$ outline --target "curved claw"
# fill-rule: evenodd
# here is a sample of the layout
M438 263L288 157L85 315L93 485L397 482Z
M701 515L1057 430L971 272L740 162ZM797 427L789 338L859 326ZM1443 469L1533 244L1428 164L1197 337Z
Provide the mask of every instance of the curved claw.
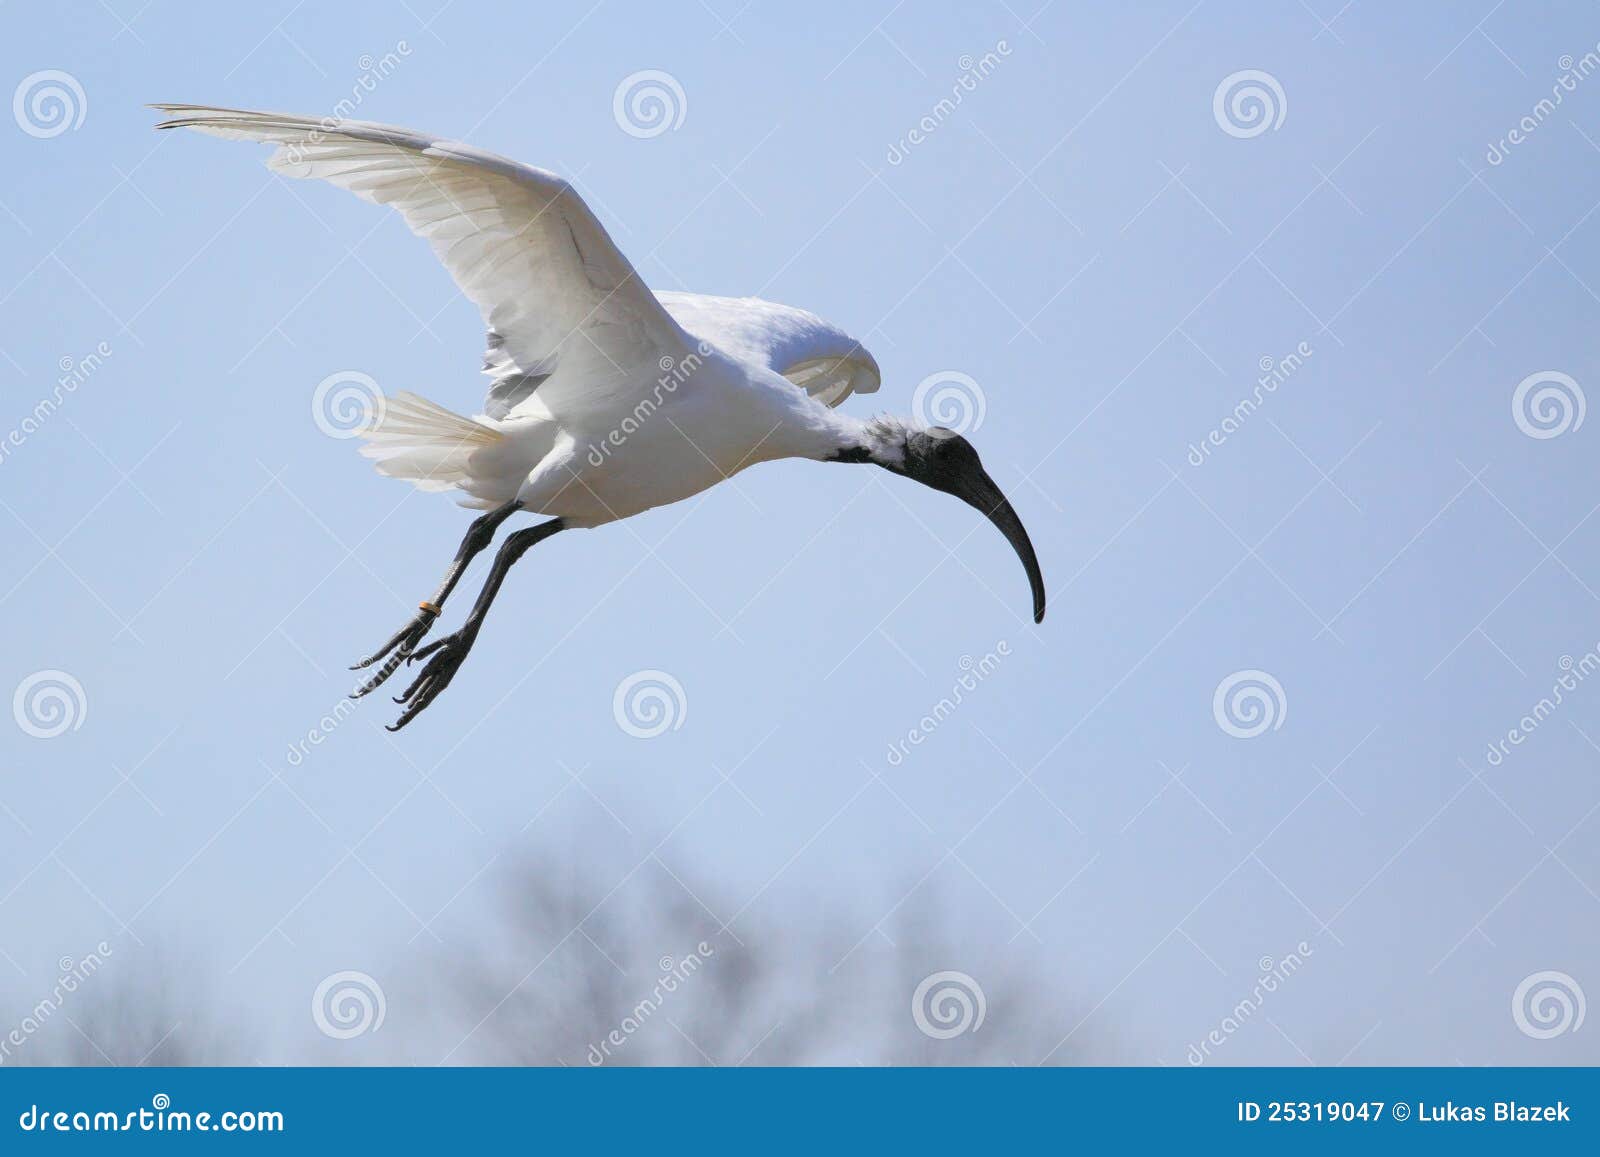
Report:
M407 663L418 661L435 652L447 644L453 636L446 636L427 645L419 650L408 652L406 660Z
M424 668L404 691L400 695L391 697L396 704L404 704L412 698L423 683L429 676L429 668Z
M413 649L431 627L437 616L424 608L373 654L362 659L352 666L350 670L364 670L388 655L393 654L373 678L353 692L353 696L358 698L381 686L412 653Z
M472 646L471 637L456 633L438 640L427 648L427 652L436 652L406 691L393 700L406 706L397 722L387 728L391 732L400 730L431 704L450 683ZM423 656L420 652L414 658Z
M410 654L409 644L394 652L373 677L352 692L352 698L361 698L383 685L406 661Z

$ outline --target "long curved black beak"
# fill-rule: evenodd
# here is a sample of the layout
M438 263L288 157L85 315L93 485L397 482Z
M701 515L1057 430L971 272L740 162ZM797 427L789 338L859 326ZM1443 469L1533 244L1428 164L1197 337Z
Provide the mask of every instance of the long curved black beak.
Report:
M1032 593L1034 623L1042 623L1046 608L1046 590L1038 560L1026 530L1007 498L986 472L980 468L969 472L964 472L948 484L948 491L983 513L1000 531L1011 545L1024 565Z

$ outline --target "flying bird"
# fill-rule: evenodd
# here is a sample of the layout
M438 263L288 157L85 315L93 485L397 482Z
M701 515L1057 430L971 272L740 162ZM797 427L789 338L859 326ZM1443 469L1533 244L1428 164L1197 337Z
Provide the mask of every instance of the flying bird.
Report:
M439 587L392 637L351 669L379 668L355 693L362 696L380 686L402 665L427 660L397 702L404 708L392 731L410 723L449 685L471 648L510 569L530 547L565 529L596 527L693 496L757 462L788 458L874 465L958 497L984 514L1013 546L1028 573L1035 623L1043 620L1047 591L1025 527L966 439L956 432L885 415L862 421L834 409L850 394L876 392L881 378L873 356L840 329L804 310L756 299L651 291L571 184L555 175L466 145L389 125L190 105L153 105L171 117L157 126L272 144L268 168L287 177L323 180L399 212L412 232L426 238L461 290L480 310L488 329L483 371L492 379L481 414L469 418L408 392L388 398L361 433L378 471L431 491L459 491L463 505L485 511L472 522ZM419 648L472 558L489 546L502 524L521 511L550 517L505 537L477 600L459 629Z

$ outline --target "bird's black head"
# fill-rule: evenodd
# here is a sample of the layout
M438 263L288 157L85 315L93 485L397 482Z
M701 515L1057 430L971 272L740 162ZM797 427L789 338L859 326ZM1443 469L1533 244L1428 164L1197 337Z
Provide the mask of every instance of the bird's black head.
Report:
M908 432L905 437L903 473L925 484L948 493L956 493L961 479L984 473L978 453L968 440L957 432L940 426Z
M1021 520L995 482L986 473L976 450L963 436L947 428L935 427L924 430L908 430L904 433L902 454L872 455L876 463L930 487L955 496L982 512L1007 538L1024 565L1031 588L1034 622L1042 622L1046 606L1046 590L1037 558Z

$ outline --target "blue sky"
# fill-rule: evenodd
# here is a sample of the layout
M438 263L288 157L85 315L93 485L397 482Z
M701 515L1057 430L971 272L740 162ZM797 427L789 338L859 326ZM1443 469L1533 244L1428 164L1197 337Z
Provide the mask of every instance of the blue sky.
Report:
M1600 995L1600 681L1579 679L1496 765L1487 753L1600 644L1599 419L1578 420L1597 379L1600 80L1579 73L1600 26L1585 4L1395 12L1382 4L1162 5L1092 12L1062 4L693 6L263 5L206 11L117 0L69 14L37 6L8 12L0 74L11 87L50 69L69 74L70 128L21 101L0 131L0 432L17 432L0 463L2 691L64 671L73 726L50 738L0 726L0 991L21 1011L101 939L125 962L182 958L182 982L252 1023L265 1059L302 1059L327 1044L304 1012L317 983L342 969L395 978L488 921L498 864L553 855L618 902L646 880L687 883L727 929L841 927L855 948L815 982L825 1003L911 901L939 912L947 947L925 970L1043 975L1068 1006L1049 1013L1055 1060L1178 1064L1254 990L1261 965L1308 947L1304 965L1213 1051L1218 1063L1581 1063L1596 1060L1594 1029L1531 1035L1511 1008L1524 980ZM345 370L470 411L480 398L478 315L400 221L338 191L272 177L255 146L151 133L147 101L189 101L327 115L359 91L359 115L456 137L568 175L653 287L763 296L813 309L863 337L884 370L882 392L847 405L909 413L919 381L961 373L984 402L971 439L1030 527L1053 600L1036 629L1015 557L967 508L877 471L779 462L624 525L553 539L518 565L469 663L423 720L390 738L388 702L364 702L297 761L289 753L351 687L345 671L431 590L468 517L448 501L381 478L312 415L317 383ZM617 726L614 692L640 670L673 677L679 726L644 740ZM641 137L613 114L618 86L643 69L671 75L676 127ZM979 657L1008 653L906 759L887 755ZM1252 670L1271 675L1266 729L1212 707L1219 685ZM1240 72L1272 104L1271 124L1215 111L1219 87ZM393 1059L408 1010L392 999L388 1033L340 1043L339 1060ZM22 428L63 370L94 364L44 420ZM1527 380L1569 407L1515 414ZM1295 354L1290 372L1257 395L1262 368ZM940 109L987 53L994 66Z

